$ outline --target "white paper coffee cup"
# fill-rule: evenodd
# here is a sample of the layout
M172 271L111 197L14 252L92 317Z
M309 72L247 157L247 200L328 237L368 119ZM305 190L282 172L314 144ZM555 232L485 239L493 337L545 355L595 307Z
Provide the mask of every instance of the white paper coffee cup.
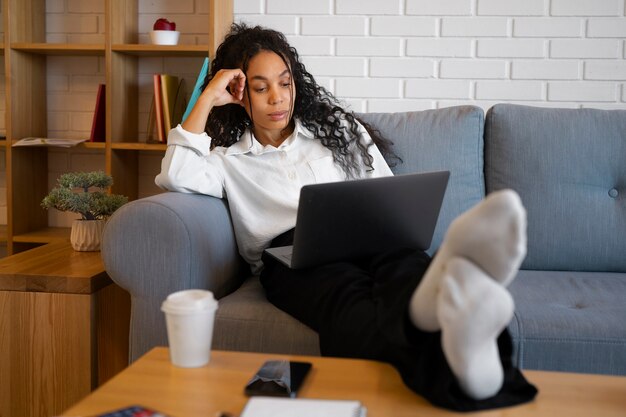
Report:
M214 317L218 304L214 298L212 292L204 290L183 290L169 295L163 303L161 309L165 313L171 363L180 367L198 367L206 365L210 360L211 345L212 341Z

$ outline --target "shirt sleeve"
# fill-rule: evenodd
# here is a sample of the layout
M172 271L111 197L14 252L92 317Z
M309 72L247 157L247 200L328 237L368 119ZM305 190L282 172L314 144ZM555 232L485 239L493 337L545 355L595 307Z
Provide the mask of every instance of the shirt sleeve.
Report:
M220 198L224 198L224 174L222 161L216 153L210 151L211 139L206 133L197 134L185 131L180 124L168 133L168 144L166 152L161 164L161 171L155 178L156 185L166 190L179 192L204 194Z

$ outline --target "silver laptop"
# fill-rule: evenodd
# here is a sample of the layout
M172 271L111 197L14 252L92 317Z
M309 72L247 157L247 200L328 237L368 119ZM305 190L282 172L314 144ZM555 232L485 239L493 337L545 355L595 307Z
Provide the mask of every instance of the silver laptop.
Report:
M301 188L293 245L266 249L265 251L292 269L312 267L336 261L371 256L389 249L406 247L425 250L430 246L449 178L449 171L434 172L310 185Z

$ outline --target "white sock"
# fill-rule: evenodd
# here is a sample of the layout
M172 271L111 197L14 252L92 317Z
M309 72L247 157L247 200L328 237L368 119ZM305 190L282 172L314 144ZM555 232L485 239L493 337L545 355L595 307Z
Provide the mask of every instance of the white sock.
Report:
M442 331L442 346L446 359L460 386L467 395L478 400L494 396L503 384L503 373L497 345L497 338L510 321L514 310L514 302L506 288L493 280L471 262L462 258L453 258L448 261L438 297L437 309Z
M409 306L409 312L412 322L422 331L437 331L441 328L437 318L437 295L447 261L453 257L462 257L470 260L494 280L506 286L513 280L526 254L526 213L518 195L513 190L502 190L488 195L483 201L464 213L452 222L441 245L418 287L412 296Z

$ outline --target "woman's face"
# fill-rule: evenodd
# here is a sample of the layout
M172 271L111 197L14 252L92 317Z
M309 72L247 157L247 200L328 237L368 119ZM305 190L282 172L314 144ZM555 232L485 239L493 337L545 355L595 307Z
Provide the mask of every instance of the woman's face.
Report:
M277 147L293 132L292 115L296 91L291 76L291 72L281 57L271 51L262 51L249 60L246 76L248 87L244 93L243 101L245 109L252 120L254 133L258 141L264 145L270 144Z

